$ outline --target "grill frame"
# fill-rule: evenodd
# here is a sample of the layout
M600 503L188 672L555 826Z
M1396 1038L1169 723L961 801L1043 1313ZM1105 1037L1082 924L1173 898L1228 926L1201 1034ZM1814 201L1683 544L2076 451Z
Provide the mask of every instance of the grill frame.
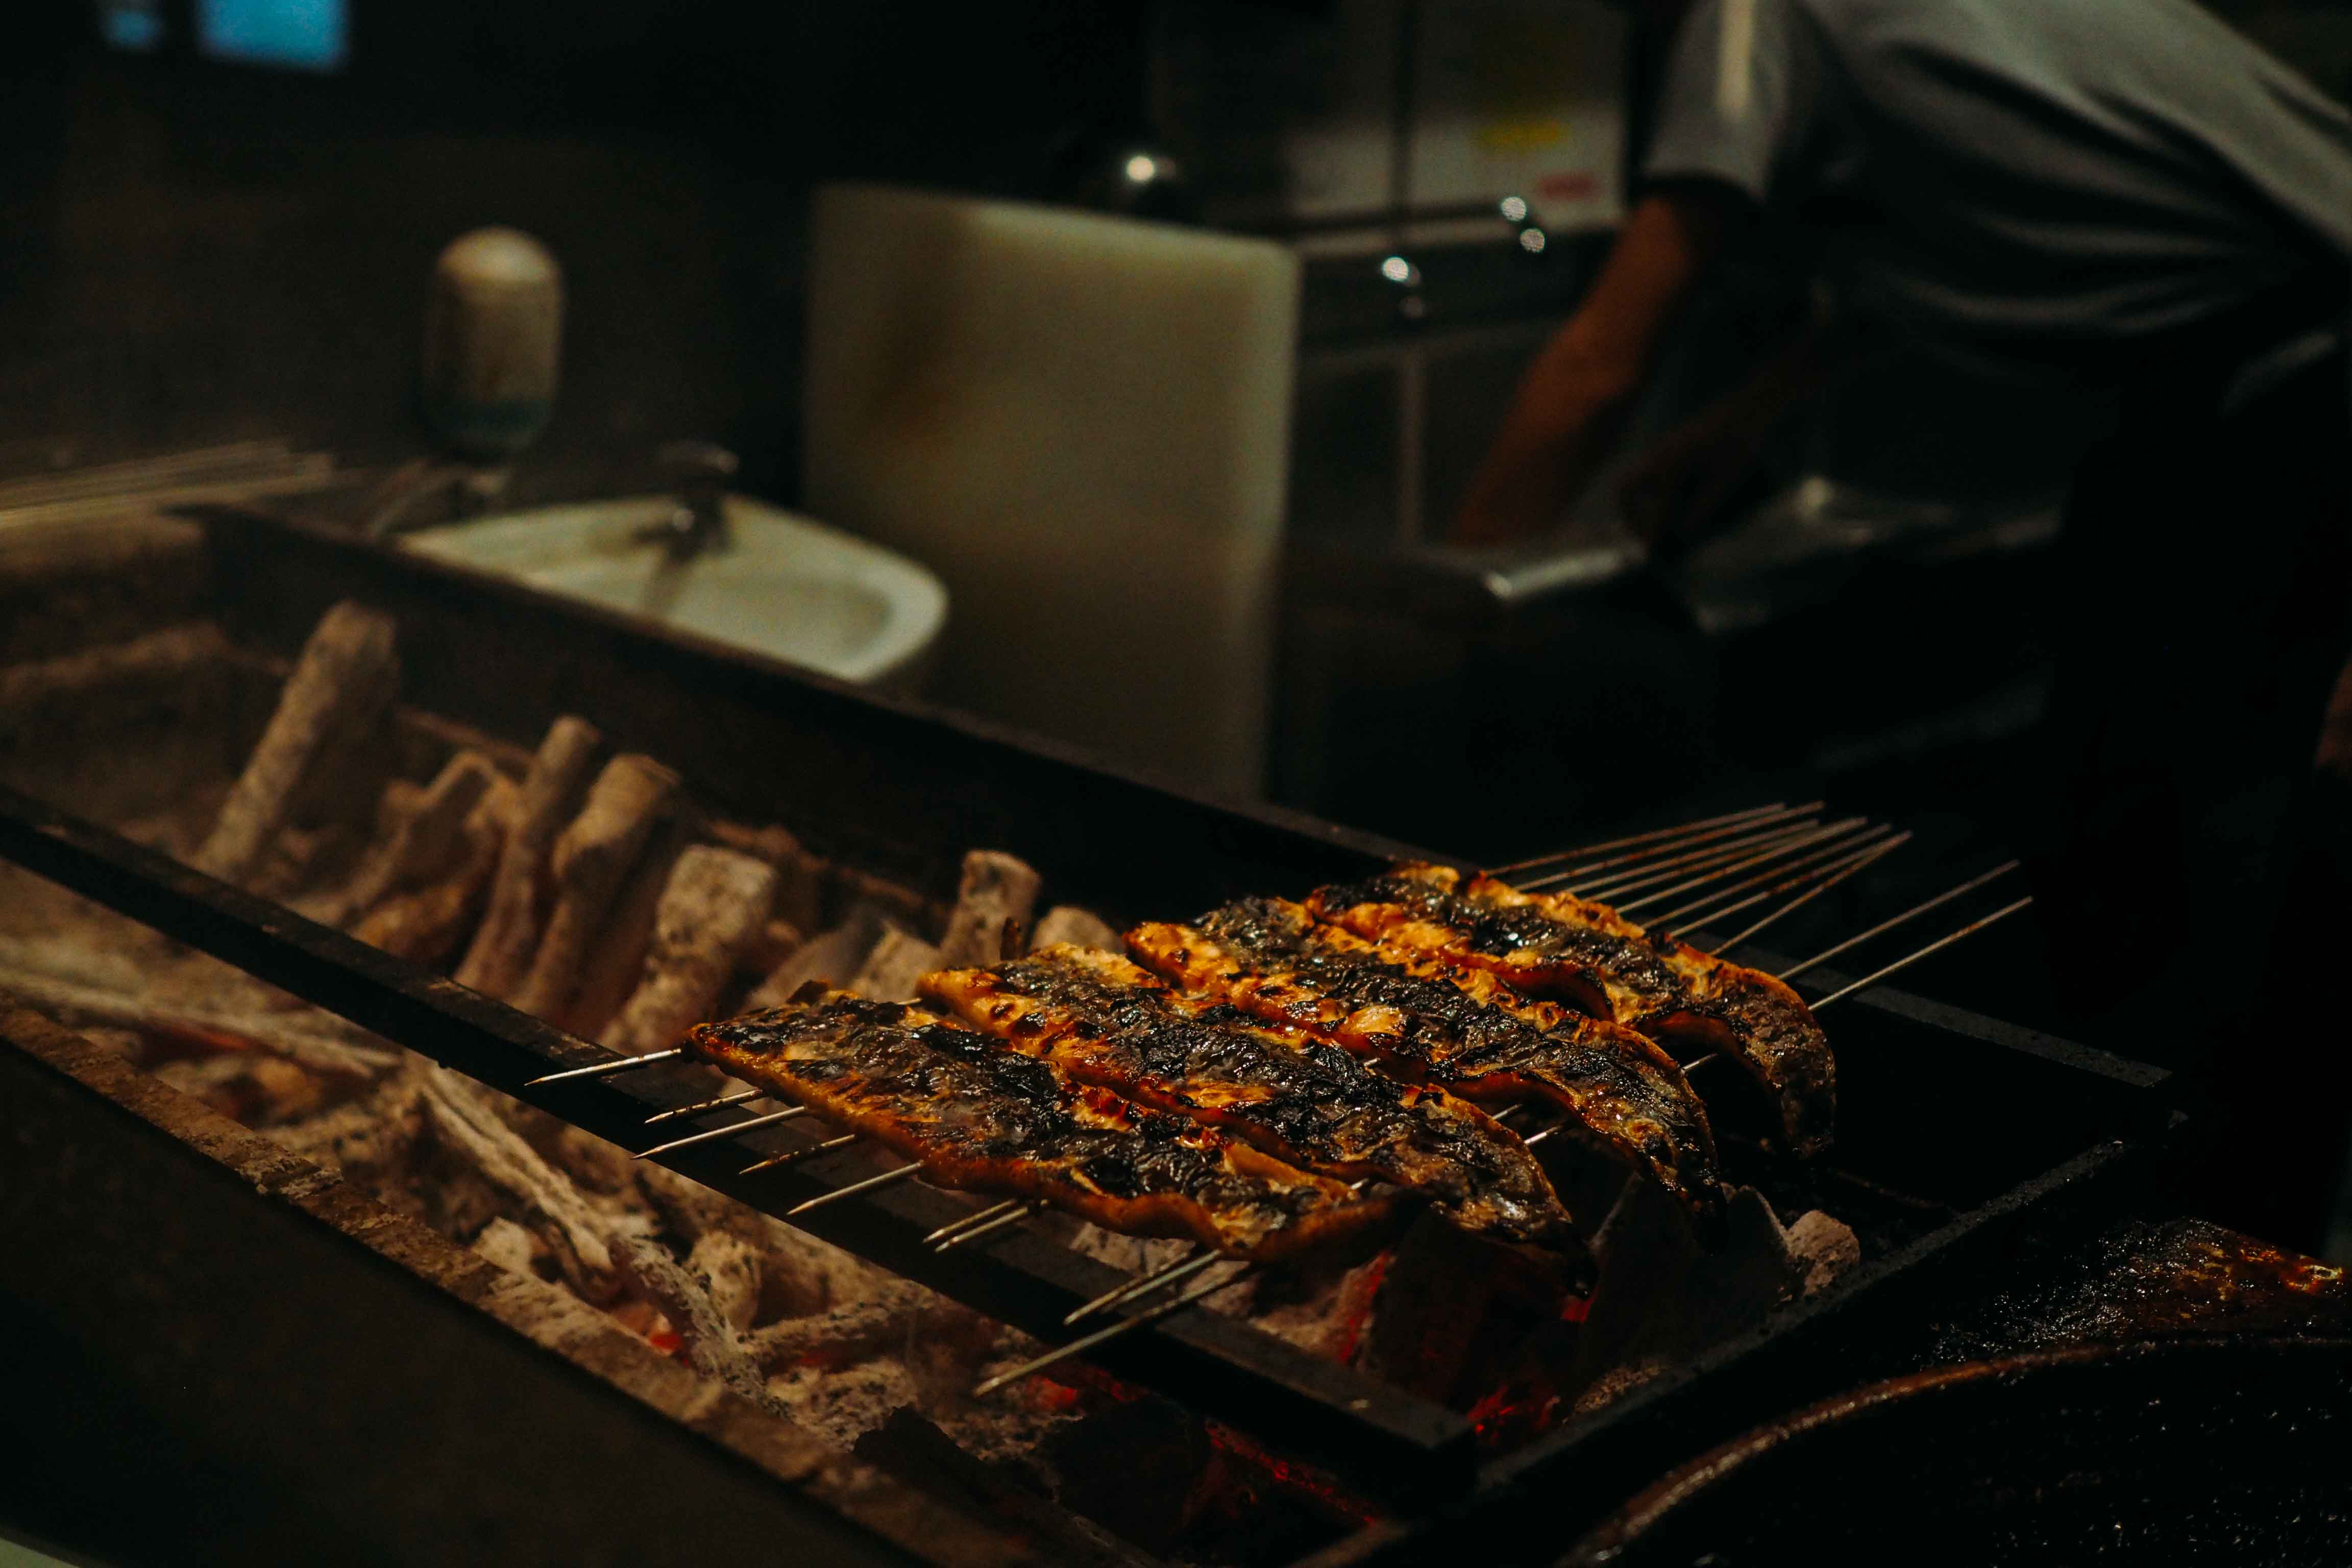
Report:
M362 1026L626 1148L644 1142L646 1116L702 1098L702 1091L660 1082L659 1070L533 1087L531 1080L547 1072L613 1059L610 1053L531 1016L21 794L0 786L0 857ZM1195 1409L1238 1423L1294 1453L1337 1467L1384 1499L1456 1491L1471 1481L1473 1433L1461 1416L1213 1312L1181 1313L1114 1342L1094 1359L1120 1376L1154 1388L1183 1388ZM1121 1271L1035 1236L1011 1236L992 1245L934 1252L920 1238L969 1209L949 1195L909 1184L836 1202L793 1221L809 1233L1051 1342L1071 1309L1126 1280ZM746 1177L746 1161L809 1146L813 1136L780 1128L687 1148L660 1157L671 1169L773 1215L872 1172L863 1149Z
M354 596L399 618L410 704L524 745L565 710L682 769L704 801L746 821L781 820L817 849L944 895L965 847L1003 847L1037 864L1056 896L1122 920L1192 910L1244 891L1307 887L1420 851L1295 814L1202 797L929 705L853 689L772 663L293 521L219 511L205 517L214 615L240 646L289 656L331 603ZM2142 1190L2167 1116L2163 1073L1882 988L1853 1001L1838 1029L1843 1075L1877 1109L1934 1106L1958 1074L2038 1121L2015 1146L1960 1176L1972 1202L1951 1222L1676 1373L1506 1458L1478 1464L1460 1418L1208 1313L1180 1314L1106 1350L1104 1364L1334 1468L1426 1523L1367 1532L1325 1554L1337 1562L1414 1552L1450 1521L1549 1523L1539 1500L1572 1476L1602 1507L1698 1446L1717 1414L1767 1405L1820 1374L1822 1343L1887 1332L1979 1268L2019 1226L2122 1212ZM604 1136L640 1142L643 1117L688 1098L656 1072L523 1091L527 1079L603 1056L558 1030L25 798L7 797L0 854ZM937 1256L912 1240L960 1211L952 1199L905 1185L816 1210L809 1229L1024 1327L1048 1330L1069 1306L1119 1279L1109 1268L1032 1237ZM746 1161L800 1145L781 1129L677 1152L675 1169L772 1211L866 1173L854 1151L799 1171L736 1178ZM1910 1149L1904 1115L1846 1119L1849 1143ZM1825 970L1803 986L1818 994L1843 982Z

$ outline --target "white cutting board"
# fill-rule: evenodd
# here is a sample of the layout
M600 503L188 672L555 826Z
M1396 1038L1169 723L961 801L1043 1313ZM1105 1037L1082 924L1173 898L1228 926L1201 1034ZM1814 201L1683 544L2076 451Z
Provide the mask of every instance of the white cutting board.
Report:
M922 561L948 583L951 607L935 692L950 702L1235 793L1258 793L1266 720L1274 578L1285 498L1299 280L1297 258L1278 245L1101 216L863 185L835 185L817 194L813 225L804 426L807 510Z

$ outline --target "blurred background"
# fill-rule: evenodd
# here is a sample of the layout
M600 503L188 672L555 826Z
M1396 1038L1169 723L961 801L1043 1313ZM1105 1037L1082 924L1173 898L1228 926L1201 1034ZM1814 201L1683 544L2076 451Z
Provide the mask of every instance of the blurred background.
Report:
M1729 533L1667 572L1643 571L1602 486L1559 534L1500 555L1436 542L1529 357L1576 303L1609 244L1643 136L1642 62L1660 47L1634 10L1593 0L1237 4L810 5L758 8L648 0L90 0L13 8L0 84L0 482L240 441L330 453L350 492L306 505L386 534L488 504L410 499L365 483L436 452L415 392L435 258L459 234L497 224L535 236L562 273L562 384L544 430L490 487L509 506L643 491L664 444L692 438L730 452L733 491L879 542L946 582L945 627L890 669L896 683L1194 785L1285 804L1460 855L1506 859L1626 817L1817 795L1906 822L1930 842L1921 875L1981 849L1969 805L2008 769L2042 700L2053 615L2046 565L2063 477L2106 411L1903 358L1788 415ZM851 394L840 367L889 357L858 329L853 259L812 284L824 210L844 236L880 234L899 293L954 317L953 276L1037 308L985 348L984 402L1076 374L1015 466L972 433L859 424L906 389ZM1653 430L1721 389L1805 302L1804 283L1762 235L1709 291L1639 416ZM1003 201L1143 219L1087 322L1136 319L1141 337L1083 367L1056 328L1059 228L985 227ZM2242 0L2226 14L2335 92L2352 87L2352 14L2332 5ZM971 208L824 207L814 193L845 182L977 199ZM1238 282L1194 316L1151 313L1232 256ZM1001 544L1068 490L1095 496L1020 555ZM1230 458L1234 487L1116 530ZM1152 425L1223 432L1152 467ZM1150 537L1143 576L1121 580L1112 556ZM1039 674L1073 666L1100 672L1083 690ZM963 510L945 499L1021 470Z

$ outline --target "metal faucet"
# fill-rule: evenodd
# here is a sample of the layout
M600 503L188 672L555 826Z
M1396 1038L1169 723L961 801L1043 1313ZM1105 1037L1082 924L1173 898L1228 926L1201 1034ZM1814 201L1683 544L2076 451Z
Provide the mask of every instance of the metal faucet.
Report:
M516 477L512 468L488 468L421 458L402 466L381 479L366 500L362 527L368 538L382 541L397 534L482 515L507 494ZM660 487L673 498L669 510L637 531L639 540L662 543L673 561L685 561L726 545L725 495L740 465L735 453L707 440L679 440L663 445L655 455Z
M740 460L732 451L708 441L684 440L667 443L656 453L657 463L677 501L667 517L648 526L641 536L664 542L672 561L684 561L726 545L725 495L740 467Z
M504 492L513 475L509 468L483 468L420 458L400 466L378 480L367 496L361 527L367 539L383 541L401 533L480 515L493 505Z

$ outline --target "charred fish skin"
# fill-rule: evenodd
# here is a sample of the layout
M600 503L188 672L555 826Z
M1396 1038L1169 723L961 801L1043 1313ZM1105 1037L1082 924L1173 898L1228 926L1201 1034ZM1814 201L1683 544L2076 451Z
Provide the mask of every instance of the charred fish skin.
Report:
M1672 986L1672 975L1637 945L1595 932L1589 940L1569 942L1556 925L1538 910L1476 906L1460 896L1449 868L1408 867L1357 881L1326 886L1310 894L1306 904L1315 918L1388 945L1418 949L1490 972L1531 997L1559 996L1593 1016L1617 1017L1622 1005L1611 994L1612 974L1618 986Z
M1802 1159L1819 1153L1833 1141L1835 1118L1835 1063L1824 1035L1799 994L1774 976L1696 951L1658 928L1642 929L1604 905L1566 895L1524 892L1481 875L1463 889L1466 900L1485 907L1529 908L1564 931L1643 948L1651 959L1637 994L1612 995L1620 1020L1649 1036L1717 1050L1737 1058L1776 1104L1787 1149ZM1663 985L1649 979L1661 970L1667 978Z
M1012 1052L927 1010L833 993L689 1031L689 1048L730 1073L779 1092L924 1164L927 1177L943 1184L1034 1197L1117 1229L1140 1234L1190 1237L1228 1255L1272 1259L1357 1233L1385 1219L1386 1203L1352 1194L1340 1183L1297 1170L1186 1119L1148 1110L1101 1089L1077 1085L1045 1063Z
M924 992L972 1026L1070 1074L1156 1108L1202 1118L1299 1167L1336 1176L1382 1180L1420 1194L1464 1229L1583 1256L1571 1224L1539 1164L1511 1132L1474 1107L1437 1089L1404 1085L1370 1070L1353 1054L1317 1038L1277 1032L1227 1005L1180 997L1155 976L1115 955L1064 946L988 970L950 971L925 977Z
M1738 1063L1770 1099L1780 1124L1779 1142L1800 1158L1811 1157L1829 1146L1835 1129L1834 1063L1825 1038L1796 993L1769 976L1699 953L1662 931L1645 930L1604 906L1562 894L1529 894L1483 875L1465 881L1450 867L1408 863L1379 877L1319 889L1309 900L1318 915L1388 946L1419 950L1495 974L1515 987L1559 997L1685 1051L1721 1053Z
M1669 1060L1661 1067L1652 1044L1610 1025L1566 1014L1551 1029L1481 1002L1444 978L1420 973L1364 940L1318 923L1303 906L1280 900L1250 898L1223 906L1192 926L1147 923L1129 934L1129 949L1145 967L1190 990L1229 999L1243 1009L1279 1023L1309 1029L1473 1100L1518 1103L1539 1099L1570 1112L1585 1141L1675 1194L1705 1233L1719 1225L1723 1201L1712 1135L1703 1107Z
M1727 1026L1730 1038L1723 1047L1776 1102L1787 1151L1800 1158L1812 1158L1831 1147L1835 1136L1836 1090L1834 1059L1809 1010L1792 989L1770 976L1726 965L1701 1005L1679 1015L1635 1021L1633 1026L1648 1033L1705 1038Z

